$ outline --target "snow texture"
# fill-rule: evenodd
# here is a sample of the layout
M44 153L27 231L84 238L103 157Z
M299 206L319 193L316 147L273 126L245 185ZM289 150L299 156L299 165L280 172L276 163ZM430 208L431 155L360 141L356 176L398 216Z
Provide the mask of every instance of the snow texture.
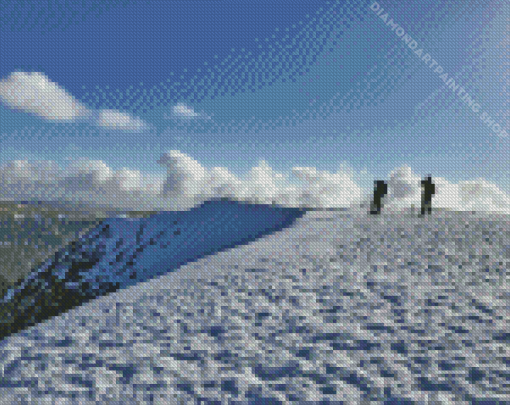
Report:
M174 271L94 300L0 342L0 388L3 404L134 404L321 403L443 404L504 403L510 399L508 351L509 309L510 217L505 215L434 211L430 217L418 217L409 211L371 216L362 210L310 211L289 227L246 244L191 262Z
M249 204L224 199L208 201L184 212L165 212L146 218L132 219L108 218L75 241L62 248L27 276L21 283L10 288L0 302L2 306L0 313L0 339L29 326L68 310L89 300L175 270L182 265L218 251L251 241L263 235L286 227L304 214L304 210L257 204Z

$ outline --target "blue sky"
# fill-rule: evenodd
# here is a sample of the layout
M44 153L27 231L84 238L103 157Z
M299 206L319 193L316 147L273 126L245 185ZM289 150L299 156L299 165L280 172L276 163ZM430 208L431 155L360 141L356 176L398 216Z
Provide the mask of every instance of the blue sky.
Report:
M223 166L236 176L246 175L263 160L276 171L289 172L297 166L319 170L324 185L329 175L349 167L351 178L363 189L370 189L374 179L389 179L393 170L404 167L396 177L408 174L408 182L430 173L454 185L474 181L482 194L496 188L504 193L503 204L507 204L510 191L508 119L508 51L504 46L507 5L502 1L413 0L404 2L294 0L274 0L251 2L228 0L136 0L66 2L62 0L29 2L5 0L0 7L0 129L0 166L17 160L27 161L31 171L44 170L31 165L38 161L51 161L63 168L75 162L93 161L111 174L123 169L157 177L168 184L167 173L190 157L207 170ZM477 113L458 95L381 18L386 12L424 51L480 105ZM173 167L158 162L167 151L175 151ZM496 132L480 119L484 112L493 118ZM72 184L75 189L80 185L68 179L57 185ZM83 168L61 176L77 176Z

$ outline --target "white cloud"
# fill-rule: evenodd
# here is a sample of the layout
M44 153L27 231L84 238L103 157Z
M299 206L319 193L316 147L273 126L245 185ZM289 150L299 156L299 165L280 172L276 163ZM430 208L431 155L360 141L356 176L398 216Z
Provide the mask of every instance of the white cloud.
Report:
M59 167L55 162L49 161L36 161L32 163L26 160L16 160L6 163L0 170L0 186L7 186L12 185L34 183L45 184L52 183L58 175L60 171Z
M341 168L335 173L331 173L327 171L319 171L315 168L311 167L293 167L292 173L307 184L300 192L298 198L300 205L316 207L344 207L360 201L362 197L362 190L352 179L353 172L347 168Z
M479 179L468 181L462 181L456 184L449 181L441 177L431 177L435 186L435 194L432 200L433 207L443 208L448 210L484 212L489 211L495 212L510 213L510 197L500 190L496 185L489 183L483 179ZM413 206L420 207L422 191L421 186L421 177L413 173L409 166L403 166L396 169L390 173L390 178L388 182L388 195L385 202L385 209L390 210L397 210Z
M483 179L467 181L462 181L457 184L452 184L442 178L436 178L436 189L442 190L437 196L437 201L433 201L441 206L452 209L458 209L468 211L487 211L510 212L510 197L493 184L489 183Z
M258 166L252 168L244 182L242 190L240 190L240 197L247 200L264 203L269 203L275 199L276 199L278 193L277 180L276 174L268 164L263 159Z
M117 171L110 177L110 181L115 184L116 188L127 191L141 190L142 186L142 177L140 172L135 170L131 170L127 168L123 168Z
M293 167L289 173L281 173L272 169L267 162L262 160L244 176L238 177L224 167L206 168L189 156L177 150L171 150L161 155L158 163L166 167L166 176L150 176L129 168L114 170L103 161L80 159L63 168L51 161L30 162L26 160L11 161L0 167L0 178L1 200L16 200L71 201L112 206L125 209L153 209L182 210L215 197L224 197L258 203L277 203L285 206L304 207L354 207L369 201L372 196L372 190L363 190L353 181L354 171L341 166L335 174L312 167ZM482 179L452 183L443 178L432 177L437 189L433 201L433 207L462 211L493 212L510 213L510 197L496 187ZM383 211L391 211L409 207L413 204L419 208L421 201L421 177L417 175L407 165L395 169L389 174L388 190ZM297 180L292 186L288 181L293 178Z
M206 196L208 195L218 197L226 197L234 199L240 192L242 185L242 183L237 176L229 172L228 168L220 167L215 167L210 170L206 187L204 194Z
M161 185L162 181L150 176L144 176L138 171L125 168L114 170L101 161L81 159L63 169L53 162L44 162L12 161L0 167L0 189L2 189L0 200L28 200L81 202L85 203L114 206L121 208L132 208L137 207L148 208L154 205L152 198L161 194Z
M184 196L192 198L202 193L206 176L206 170L195 160L179 151L173 150L162 155L158 162L160 164L167 167L167 176L163 186L163 194L172 197L179 197Z
M183 103L179 103L172 108L172 114L168 115L165 115L165 118L179 118L188 119L197 118L210 119L210 117L202 113L196 113L192 107L187 106Z
M188 107L183 104L179 104L175 106L174 106L173 110L174 114L183 117L195 117L199 116L199 114L194 112L193 108Z
M86 107L75 99L68 93L41 73L37 72L14 72L8 77L0 82L0 99L7 105L12 108L19 109L37 115L42 118L54 121L74 121L87 115L88 111Z
M140 119L115 110L107 109L96 111L91 110L77 100L70 94L43 74L38 72L15 72L0 82L0 100L8 106L25 112L34 114L44 119L57 122L85 122L110 130L132 131L136 132L149 129L151 127Z
M406 199L411 199L415 200L417 198L421 199L420 188L416 186L421 184L421 178L413 173L409 166L404 166L395 170L390 173L390 178L388 182L390 196L398 200L402 201Z
M115 110L105 110L100 111L95 125L109 129L116 130L139 131L143 130L148 129L148 125L142 120L136 117L132 117L128 114L119 112Z
M82 159L68 166L65 177L61 180L61 184L69 189L73 189L77 191L86 190L94 190L99 188L105 184L113 175L112 171L103 161L87 160Z

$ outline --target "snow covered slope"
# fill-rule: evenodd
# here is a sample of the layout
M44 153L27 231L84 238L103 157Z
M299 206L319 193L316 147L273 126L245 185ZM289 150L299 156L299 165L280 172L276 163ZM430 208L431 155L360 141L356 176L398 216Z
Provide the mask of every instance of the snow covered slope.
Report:
M464 212L434 212L431 217L420 218L409 213L384 213L378 217L350 211L326 212L308 212L291 226L248 243L188 263L173 272L96 299L0 341L0 390L3 404L236 404L342 403L347 404L507 404L509 396L508 373L510 246L510 216L498 215L479 216Z
M164 212L148 218L135 219L115 218L107 219L80 239L63 248L27 277L22 284L10 289L1 301L0 334L1 338L55 315L59 314L86 301L175 270L182 265L218 251L251 241L261 236L288 226L305 212L296 208L281 208L276 206L248 204L227 200L213 200L187 211Z

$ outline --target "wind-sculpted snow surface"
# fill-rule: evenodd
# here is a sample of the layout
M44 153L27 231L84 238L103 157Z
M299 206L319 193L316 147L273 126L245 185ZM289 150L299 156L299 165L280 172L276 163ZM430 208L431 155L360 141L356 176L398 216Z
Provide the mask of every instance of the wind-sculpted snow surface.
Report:
M133 219L109 218L81 238L62 249L26 278L22 284L9 290L3 298L0 320L0 338L63 312L86 301L175 270L184 264L220 250L251 241L261 236L287 226L304 214L303 210L264 205L247 204L226 200L213 200L187 211L164 212L149 218Z
M510 218L504 215L478 217L472 213L434 212L431 217L419 218L409 213L383 214L377 217L354 211L328 212L309 212L288 228L249 243L185 265L178 270L94 300L53 319L0 341L0 391L5 404L57 403L62 404L140 404L315 403L458 404L505 403L509 398L508 381Z

